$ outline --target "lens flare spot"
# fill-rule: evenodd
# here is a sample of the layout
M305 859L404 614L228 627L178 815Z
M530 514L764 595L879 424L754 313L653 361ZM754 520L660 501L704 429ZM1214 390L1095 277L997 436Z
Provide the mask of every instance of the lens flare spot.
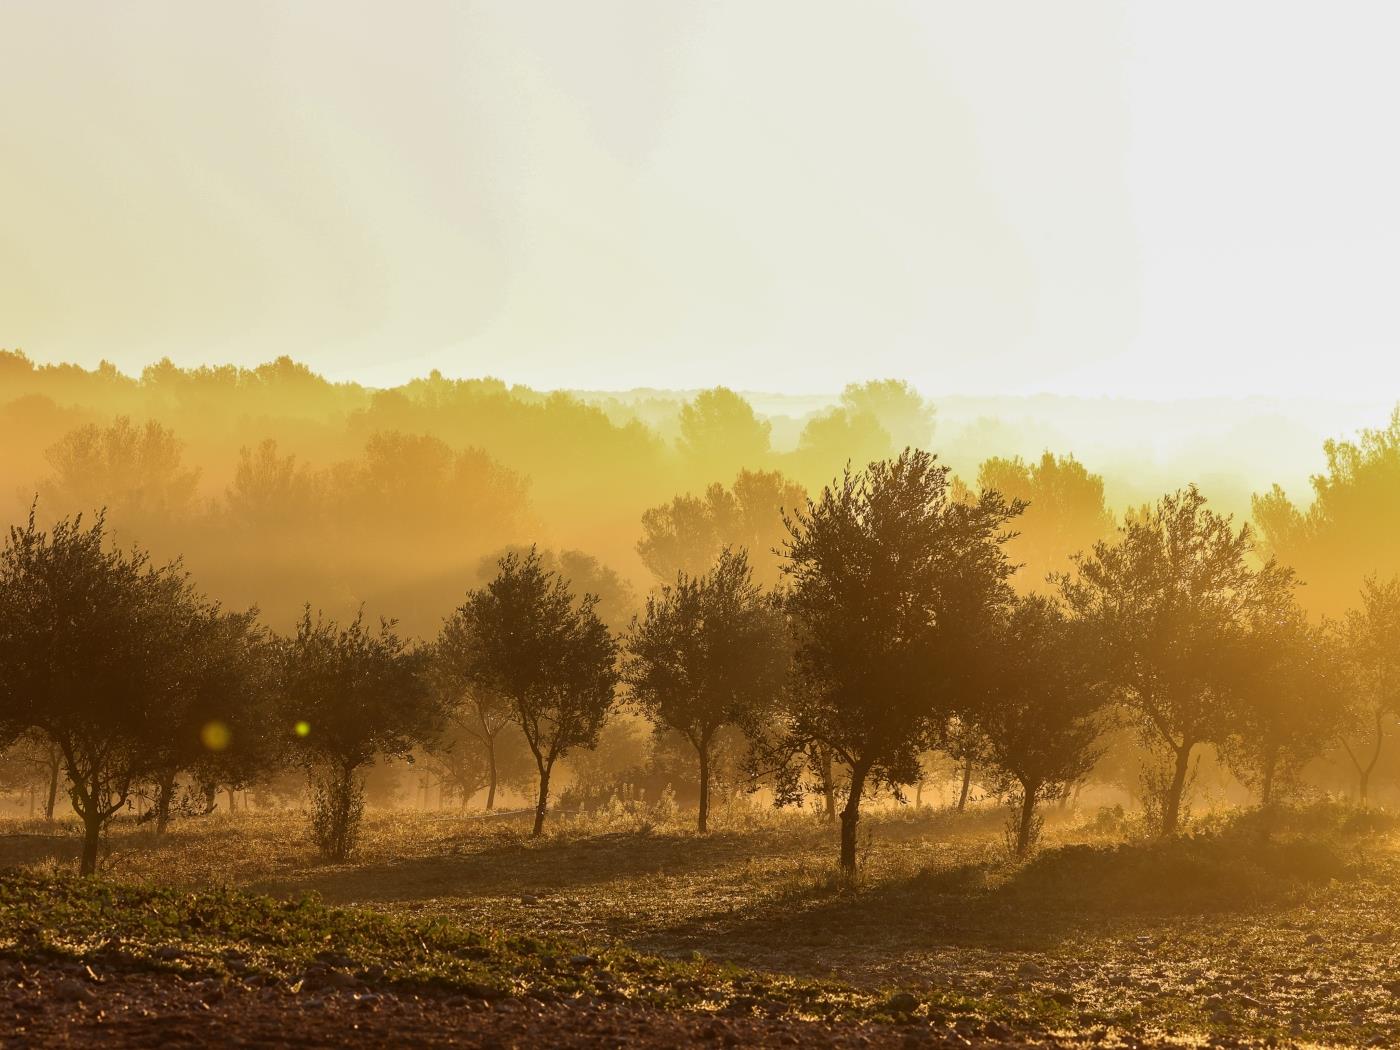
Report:
M206 723L201 730L201 739L204 746L211 751L221 751L227 748L231 739L231 733L227 725L220 721L216 720Z
M308 736L311 728L309 722L303 720L296 723L294 729L297 736L302 737Z

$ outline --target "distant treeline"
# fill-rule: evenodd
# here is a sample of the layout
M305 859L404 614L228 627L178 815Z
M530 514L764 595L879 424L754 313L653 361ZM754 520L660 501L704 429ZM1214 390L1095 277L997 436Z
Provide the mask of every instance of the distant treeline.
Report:
M214 595L233 604L258 603L272 621L287 626L309 592L341 614L359 607L399 616L409 632L429 634L451 606L457 582L508 547L534 541L553 549L587 552L643 594L653 579L636 551L642 515L683 495L704 502L716 482L730 489L741 471L778 472L797 490L816 491L849 462L860 466L910 447L940 450L932 404L896 380L851 385L837 403L804 419L795 439L773 440L772 426L741 397L720 387L685 400L651 392L629 400L544 393L491 380L448 380L436 374L387 391L328 381L286 357L253 369L230 366L181 369L164 360L132 378L109 366L37 365L20 353L0 351L0 506L7 521L21 518L38 492L49 516L108 506L113 526L163 557L180 553ZM1254 516L1264 545L1306 580L1305 605L1336 616L1352 604L1365 577L1400 572L1400 425L1328 444L1328 471L1316 481L1312 508L1276 490L1257 496ZM971 488L989 485L1031 504L1011 556L1026 565L1017 578L1030 587L1109 528L1118 508L1105 502L1103 479L1080 466L1072 449L1050 449L1048 458L990 457L961 478Z

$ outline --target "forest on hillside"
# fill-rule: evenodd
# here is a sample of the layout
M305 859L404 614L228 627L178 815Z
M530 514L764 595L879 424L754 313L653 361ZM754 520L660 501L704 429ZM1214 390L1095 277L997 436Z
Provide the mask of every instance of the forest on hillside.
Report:
M310 598L327 609L396 616L412 633L431 633L454 602L462 574L475 577L504 547L528 542L593 558L632 589L631 604L676 566L647 563L639 554L643 514L713 500L713 485L732 491L741 472L782 475L768 487L817 492L849 462L859 466L910 446L931 449L972 489L986 483L1033 504L1018 524L1020 580L1034 582L1095 539L1127 509L1196 482L1218 508L1249 515L1249 492L1217 475L1242 433L1219 428L1217 452L1198 451L1166 472L1151 459L1150 443L1177 431L1204 432L1200 419L1171 416L1170 405L1127 404L1116 414L1072 404L1062 411L1087 419L1079 433L1095 454L1050 444L1069 430L1033 423L1009 434L992 401L949 407L941 417L932 403L898 380L849 385L839 398L767 398L759 411L741 395L719 388L690 395L644 390L628 396L536 391L490 379L454 381L435 374L387 391L328 381L286 357L258 367L178 367L165 360L129 377L114 368L34 363L18 351L0 351L0 506L7 521L19 521L37 495L47 517L108 507L113 528L162 557L182 556L215 596L234 605L258 604L270 621L286 627ZM1353 603L1364 576L1400 569L1393 486L1395 427L1332 435L1311 492L1298 488L1297 446L1307 428L1268 428L1262 416L1249 442L1255 460L1274 454L1278 471L1260 474L1252 509L1263 541L1304 578L1309 608L1336 615ZM771 535L749 544L756 561L768 555ZM1239 407L1223 406L1221 418L1239 417ZM1125 412L1137 432L1123 433Z

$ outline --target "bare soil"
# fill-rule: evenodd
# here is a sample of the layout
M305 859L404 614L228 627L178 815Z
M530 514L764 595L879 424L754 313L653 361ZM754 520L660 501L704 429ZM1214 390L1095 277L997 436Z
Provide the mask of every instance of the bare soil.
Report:
M103 973L81 966L0 964L0 1046L20 1048L61 1047L147 1048L185 1046L264 1047L434 1047L529 1048L706 1046L856 1048L1006 1045L985 1035L966 1038L920 1025L834 1024L776 1018L712 1016L590 1001L544 1002L529 998L488 1001L460 996L409 993L361 986L294 990L287 985L185 979L172 973Z

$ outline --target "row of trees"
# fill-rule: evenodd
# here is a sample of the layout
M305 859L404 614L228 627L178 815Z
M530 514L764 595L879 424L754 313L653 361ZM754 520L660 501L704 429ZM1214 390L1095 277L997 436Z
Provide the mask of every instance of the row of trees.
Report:
M1400 651L1400 585L1372 585L1346 623L1311 623L1297 602L1298 582L1289 570L1256 557L1251 531L1210 510L1196 489L1175 493L1131 515L1113 539L1100 541L1047 583L1048 593L1018 595L1008 583L1017 567L1006 554L1025 504L987 488L975 495L959 488L929 454L912 451L845 476L784 518L783 586L762 589L742 552L723 547L708 570L679 573L652 596L621 644L621 676L632 700L660 727L681 734L696 751L702 830L708 809L710 749L724 727L739 727L750 739L753 769L777 772L780 798L808 789L832 793L834 763L843 781L841 860L851 870L862 803L870 791L899 791L921 779L920 758L931 749L959 752L984 767L998 791L1016 806L1015 846L1023 852L1034 840L1037 803L1061 796L1092 769L1107 729L1128 722L1159 761L1144 770L1146 794L1164 835L1178 830L1193 765L1205 744L1215 745L1268 807L1311 758L1341 741L1359 706L1375 717L1377 738L1397 707L1394 662ZM588 714L553 711L556 724L583 726L576 747L593 741L610 694L568 685L568 658L558 649L553 682L510 679L551 665L538 654L511 668L522 649L499 643L487 600L479 594L454 619L463 658L457 684L468 695L501 686L523 724L530 694L592 696ZM494 589L530 577L536 595L549 589L528 560L504 563ZM537 821L543 819L551 751L530 740L542 773ZM566 601L556 593L555 634L567 638ZM592 675L612 665L600 650Z
M293 763L306 771L316 835L327 857L342 858L353 848L367 766L379 756L475 749L489 767L493 802L496 739L509 724L521 731L538 774L534 833L543 830L556 764L572 752L595 747L607 718L628 702L695 750L702 832L707 827L712 750L723 731L746 736L754 782L767 775L782 801L806 790L842 795L840 864L854 871L861 806L876 791L899 793L921 779L920 757L937 748L977 763L1015 811L1014 844L1023 853L1035 839L1038 804L1061 796L1093 767L1107 728L1128 719L1159 760L1144 776L1163 834L1178 829L1194 757L1214 743L1269 805L1309 759L1335 741L1358 703L1375 715L1376 752L1355 755L1363 783L1397 704L1400 584L1373 584L1346 623L1314 625L1300 611L1294 574L1254 555L1251 531L1211 511L1193 488L1130 515L1114 538L1098 542L1034 594L1013 590L1015 525L1027 505L990 487L968 492L928 453L913 450L844 476L783 514L779 584L764 587L744 550L722 545L709 562L679 569L624 630L604 622L596 594L580 593L534 549L506 554L489 584L470 592L430 645L410 646L390 624L340 623L305 613L293 634L279 639L260 626L254 612L227 612L201 595L178 565L155 567L143 553L112 548L103 519L14 528L0 558L0 734L37 736L57 750L85 833L82 870L94 870L103 828L143 785L153 788L157 826L163 828L178 775L210 784L242 785Z

